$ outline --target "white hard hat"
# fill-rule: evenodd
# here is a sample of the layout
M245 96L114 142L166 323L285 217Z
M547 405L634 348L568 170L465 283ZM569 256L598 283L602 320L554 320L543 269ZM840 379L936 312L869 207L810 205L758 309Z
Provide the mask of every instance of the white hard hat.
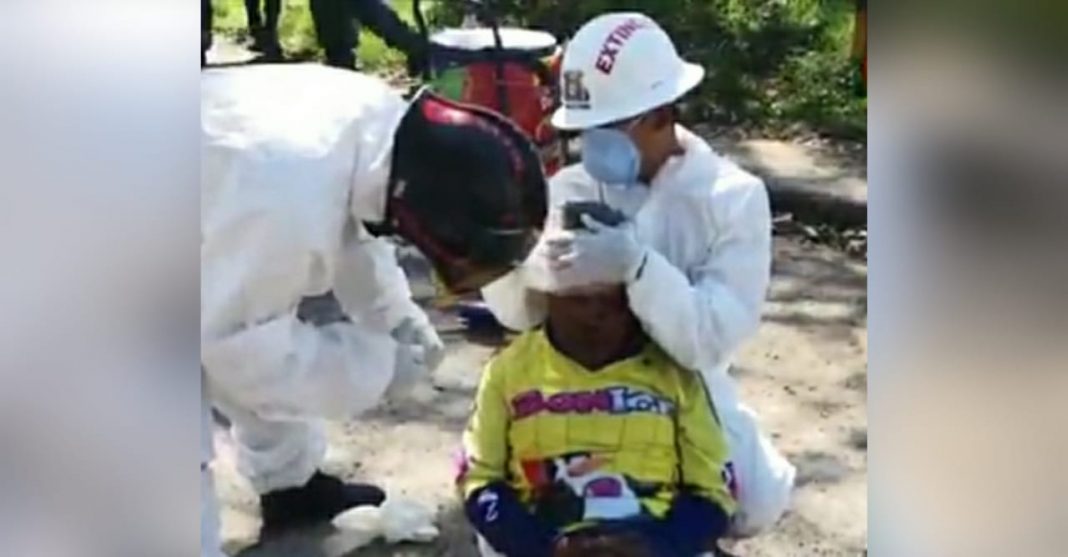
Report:
M561 90L563 104L553 115L552 124L559 129L576 130L595 127L632 117L677 100L700 83L705 73L703 68L680 58L669 36L655 21L639 12L606 13L589 21L576 33L565 49L561 66Z

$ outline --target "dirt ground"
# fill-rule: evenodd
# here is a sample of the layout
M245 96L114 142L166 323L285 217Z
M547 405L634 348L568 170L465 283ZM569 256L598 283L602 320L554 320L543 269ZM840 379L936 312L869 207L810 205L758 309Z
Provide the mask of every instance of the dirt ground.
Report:
M739 556L856 556L865 554L867 527L866 477L867 463L866 385L867 333L866 264L827 247L804 243L793 237L776 237L774 277L761 331L737 355L733 372L740 384L744 399L757 411L776 444L798 468L798 484L790 512L773 532L728 547ZM443 556L467 557L476 555L452 487L453 459L483 364L495 349L493 339L468 339L446 315L434 315L451 352L430 386L421 387L410 404L380 409L354 422L329 425L331 447L325 468L351 479L371 480L438 509L442 537L433 545L376 546L353 551L344 534L326 526L264 543L256 543L259 521L255 495L234 470L232 449L223 429L216 434L218 457L215 468L223 510L223 535L228 553L242 557Z

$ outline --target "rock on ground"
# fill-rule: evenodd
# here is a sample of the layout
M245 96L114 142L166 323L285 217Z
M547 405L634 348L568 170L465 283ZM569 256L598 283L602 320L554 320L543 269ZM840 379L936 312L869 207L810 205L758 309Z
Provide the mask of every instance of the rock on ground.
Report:
M866 265L827 247L802 243L794 238L776 238L774 275L764 322L757 336L740 351L733 370L745 399L757 412L777 445L799 469L798 485L791 511L772 533L731 546L737 555L754 557L855 556L865 554L867 529L866 320ZM434 386L422 386L411 403L377 410L360 420L329 425L331 447L326 468L351 479L372 480L438 509L442 538L432 545L373 546L353 552L344 534L325 526L256 546L259 521L255 495L233 469L233 451L224 431L219 430L216 438L219 455L215 468L223 509L223 534L228 552L243 557L440 556L476 556L452 486L454 455L483 363L495 350L493 344L463 337L444 316L438 316L450 353L436 377Z

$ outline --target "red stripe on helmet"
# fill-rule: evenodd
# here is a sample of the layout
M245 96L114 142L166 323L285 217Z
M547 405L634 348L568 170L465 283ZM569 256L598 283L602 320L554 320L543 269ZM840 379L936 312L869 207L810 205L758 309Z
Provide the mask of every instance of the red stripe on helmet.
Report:
M498 127L487 121L492 119L505 125L513 125L506 119L480 107L468 106L448 101L435 96L429 96L422 106L422 111L425 117L433 123L462 126L473 126L492 135L505 147L511 160L512 175L516 182L522 184L526 170L522 155L512 139ZM516 133L522 133L515 128Z

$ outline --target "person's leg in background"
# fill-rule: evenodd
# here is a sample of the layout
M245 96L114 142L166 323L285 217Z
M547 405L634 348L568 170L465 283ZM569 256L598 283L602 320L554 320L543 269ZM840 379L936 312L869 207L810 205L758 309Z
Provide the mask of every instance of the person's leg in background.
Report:
M406 23L386 0L345 0L349 5L353 15L363 27L380 37L387 45L404 53L407 59L409 73L413 76L421 75L429 61L429 50L426 40L421 34Z
M201 0L201 67L206 66L206 52L212 47L212 32L213 18L211 0Z
M245 0L250 35L253 39L251 50L262 53L269 60L276 60L282 58L282 51L278 36L278 26L281 9L281 0Z
M265 14L265 31L267 43L267 48L266 53L276 57L280 57L282 52L278 34L280 17L282 8L282 0L264 0Z
M260 0L245 0L244 3L246 13L247 25L247 31L252 40L251 49L257 51L263 50L263 18L260 8Z
M327 65L348 69L356 69L356 61L354 52L357 42L358 36L353 17L353 13L346 0L310 0L310 6L318 39L325 52Z

